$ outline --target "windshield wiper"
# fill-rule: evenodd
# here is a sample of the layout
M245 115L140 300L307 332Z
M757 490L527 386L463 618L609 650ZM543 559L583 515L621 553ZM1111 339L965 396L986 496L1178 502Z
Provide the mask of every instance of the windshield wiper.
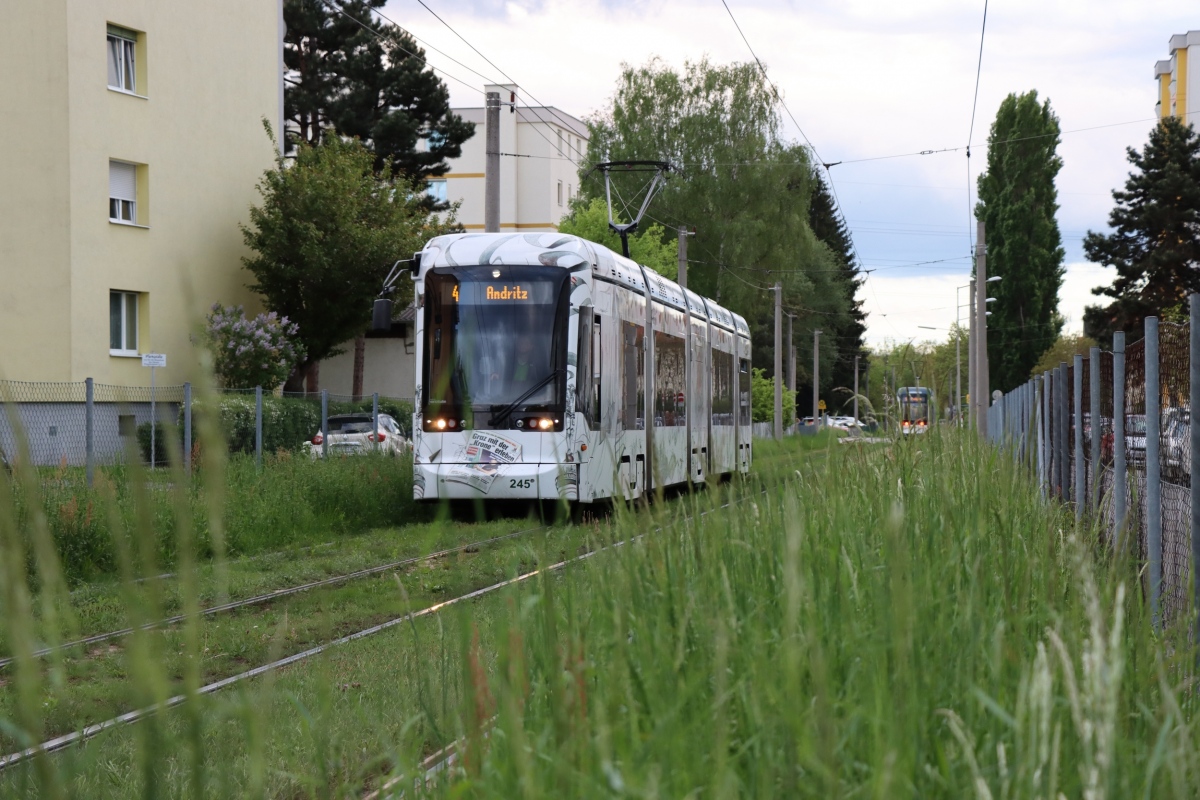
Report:
M509 416L516 408L520 404L535 392L543 387L556 377L565 372L564 368L559 368L552 371L534 384L515 400L500 409L498 412L493 409L493 413L488 424L494 427Z

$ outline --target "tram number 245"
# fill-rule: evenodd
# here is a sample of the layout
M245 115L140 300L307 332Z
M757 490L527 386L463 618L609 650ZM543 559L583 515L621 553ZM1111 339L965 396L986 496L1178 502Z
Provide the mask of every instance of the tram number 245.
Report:
M534 485L534 478L525 478L523 479L510 479L510 487L515 489L519 488L524 489L532 488Z

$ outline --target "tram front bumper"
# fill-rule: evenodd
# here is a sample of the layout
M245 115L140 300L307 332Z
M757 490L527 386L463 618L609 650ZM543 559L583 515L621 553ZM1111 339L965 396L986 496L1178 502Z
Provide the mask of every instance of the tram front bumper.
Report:
M537 499L574 501L578 499L578 465L551 463L468 464L414 464L414 498L418 500L532 500Z

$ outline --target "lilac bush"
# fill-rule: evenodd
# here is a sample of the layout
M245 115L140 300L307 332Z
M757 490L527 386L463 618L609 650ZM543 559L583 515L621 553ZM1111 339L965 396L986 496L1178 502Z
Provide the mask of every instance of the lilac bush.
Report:
M207 317L207 337L214 356L214 370L219 381L225 388L247 388L260 385L270 390L284 382L306 353L297 338L298 326L273 312L247 319L242 306L226 307L217 302Z

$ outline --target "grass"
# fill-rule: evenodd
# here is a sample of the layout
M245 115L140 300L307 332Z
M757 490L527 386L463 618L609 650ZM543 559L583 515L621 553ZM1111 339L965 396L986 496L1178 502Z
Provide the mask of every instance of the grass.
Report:
M178 525L183 518L191 528L200 559L212 558L216 547L215 534L229 555L264 553L429 518L412 500L412 465L408 459L370 456L310 460L304 456L283 451L266 457L260 471L251 456L232 456L224 470L224 480L215 485L199 479L184 478L187 513L177 510L172 473L164 469L150 473L121 466L98 470L94 488L86 487L81 469L44 470L35 485L15 485L16 525L27 540L37 512L43 514L56 549L65 580L74 585L118 572L118 553L111 531L132 532L141 513L154 528L155 563L170 570L177 560ZM145 502L140 508L134 488L144 475ZM223 529L214 532L211 521L219 517ZM220 517L213 515L212 502L220 503ZM108 514L113 509L121 522L116 526ZM37 575L32 560L29 574Z
M637 513L617 514L611 535L645 539L333 652L221 696L200 699L132 727L111 731L81 748L0 774L0 795L83 796L346 796L394 777L407 795L470 797L662 796L929 797L1194 797L1200 784L1200 756L1194 746L1191 671L1195 653L1181 629L1153 637L1133 562L1098 549L1095 531L1048 505L1012 460L952 431L892 445L855 447L816 442L756 443L756 479ZM37 738L48 713L38 705L57 677L25 666L12 677L15 703L4 730ZM121 655L142 702L164 696L170 671L154 661L153 635L142 635ZM11 568L5 576L5 617L13 643L28 641L27 594ZM179 632L181 680L194 683L204 670L203 627L195 622ZM461 743L459 767L414 791L420 758L455 740ZM512 548L501 571L556 557L562 546L526 542ZM282 651L290 628L276 618L262 646ZM185 607L200 589L183 585ZM382 592L362 605L387 602Z

